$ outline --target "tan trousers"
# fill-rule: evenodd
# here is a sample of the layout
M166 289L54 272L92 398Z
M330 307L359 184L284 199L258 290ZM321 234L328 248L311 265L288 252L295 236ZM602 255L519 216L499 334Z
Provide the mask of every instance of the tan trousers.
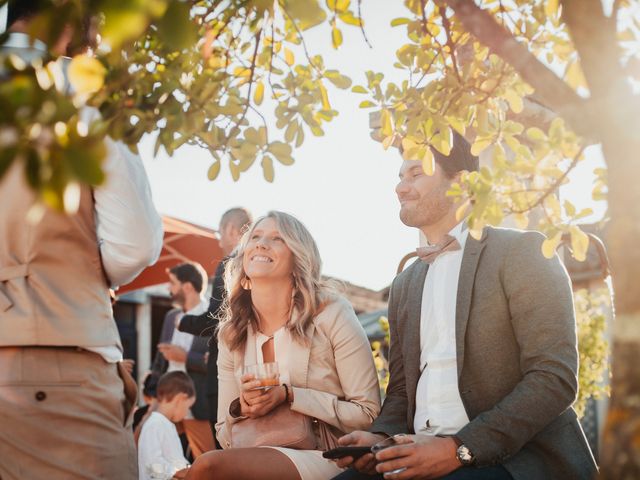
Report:
M136 392L134 380L117 364L108 364L97 354L74 348L39 347L0 347L0 480L77 479L100 479L137 480L137 457L131 429L132 413Z
M209 420L186 419L181 422L188 440L194 459L206 452L215 449L215 446Z

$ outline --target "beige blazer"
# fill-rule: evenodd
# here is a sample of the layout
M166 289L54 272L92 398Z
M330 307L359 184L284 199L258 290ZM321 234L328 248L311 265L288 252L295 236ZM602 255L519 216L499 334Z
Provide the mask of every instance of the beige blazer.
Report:
M291 409L327 423L335 436L355 430L368 428L380 411L380 394L377 376L368 339L351 306L346 299L339 297L317 315L307 330L307 335L311 340L308 346L294 340L291 347L289 368L294 398ZM227 344L220 340L218 359L219 399L216 429L218 440L224 449L231 445L231 424L245 419L231 416L228 410L231 404L240 394L240 378L244 361L244 349L230 351ZM247 342L255 342L254 336L250 331Z

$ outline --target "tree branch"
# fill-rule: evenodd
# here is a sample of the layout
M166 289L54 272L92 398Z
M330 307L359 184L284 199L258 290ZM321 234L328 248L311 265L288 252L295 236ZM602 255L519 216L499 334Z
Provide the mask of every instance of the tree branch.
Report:
M453 9L456 15L468 32L472 34L492 51L513 67L527 83L529 83L547 106L566 119L573 129L580 135L591 138L599 138L599 132L597 126L592 123L591 116L587 114L586 110L589 106L588 102L582 98L553 72L543 64L530 52L526 46L518 42L509 31L499 25L490 13L478 7L473 0L436 0L437 3L447 5Z
M583 145L575 156L566 171L554 182L546 189L545 193L540 196L534 203L529 205L527 209L517 209L519 210L510 209L510 213L521 214L530 211L536 207L542 204L547 197L558 189L562 184L567 177L570 172L575 168L583 152L585 147Z
M630 88L626 87L620 61L621 54L616 36L616 26L612 19L604 15L601 0L562 0L562 18L569 30L572 40L580 58L580 63L593 98L602 99L620 88L625 92L625 96L631 94Z

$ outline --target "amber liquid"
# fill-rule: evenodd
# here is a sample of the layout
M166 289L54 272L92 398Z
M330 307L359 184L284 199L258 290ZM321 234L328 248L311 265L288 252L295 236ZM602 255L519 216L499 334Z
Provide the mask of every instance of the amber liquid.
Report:
M275 386L279 385L279 379L277 378L261 378L260 381L260 385L263 387L268 387Z

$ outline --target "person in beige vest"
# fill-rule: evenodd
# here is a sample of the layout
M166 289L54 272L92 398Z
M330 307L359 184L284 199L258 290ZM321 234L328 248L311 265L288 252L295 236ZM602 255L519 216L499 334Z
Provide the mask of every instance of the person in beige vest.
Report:
M188 475L188 480L233 479L321 480L329 478L341 471L334 463L322 457L322 450L334 443L344 433L369 426L380 410L380 391L369 342L350 304L321 280L319 254L314 240L301 222L290 215L280 212L272 212L259 219L243 237L237 255L229 260L226 267L226 279L228 308L218 334L218 355L219 397L217 437L224 449L206 453L196 460ZM262 443L254 448L238 442L236 435L243 422L250 422L268 415L283 406L313 419L315 437L308 443L316 445L315 449L282 448L280 443ZM261 383L251 375L242 375L243 367L276 361L279 371L278 385L266 390L255 390Z
M133 480L137 478L137 463L131 428L131 413L136 397L136 385L121 365L122 350L110 303L109 287L125 284L157 259L162 246L162 222L153 206L149 186L141 160L122 145L107 139L108 155L103 165L107 175L106 184L94 190L82 186L78 212L70 216L47 210L37 223L28 222L27 214L37 199L26 183L21 162L15 162L0 180L0 348L0 476L1 480L46 479L108 479ZM0 47L27 60L47 55L47 47L37 39L33 41L25 34L38 3L21 0L9 3L9 37Z

